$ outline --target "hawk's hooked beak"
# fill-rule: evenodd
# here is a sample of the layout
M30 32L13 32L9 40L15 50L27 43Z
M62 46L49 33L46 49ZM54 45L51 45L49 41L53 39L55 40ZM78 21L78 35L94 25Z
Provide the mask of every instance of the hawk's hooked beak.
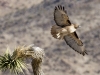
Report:
M74 24L74 26L76 29L82 27L80 25Z

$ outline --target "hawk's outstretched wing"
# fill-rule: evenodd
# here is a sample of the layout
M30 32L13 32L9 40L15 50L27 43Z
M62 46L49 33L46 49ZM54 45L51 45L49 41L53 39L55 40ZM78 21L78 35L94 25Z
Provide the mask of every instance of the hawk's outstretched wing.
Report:
M76 51L84 56L86 53L87 55L87 53L84 47L82 42L78 37L76 33L76 32L69 34L65 36L64 35L64 39L69 46Z
M61 27L70 26L71 24L71 23L67 14L63 6L59 5L56 7L55 6L54 13L54 19L57 25Z

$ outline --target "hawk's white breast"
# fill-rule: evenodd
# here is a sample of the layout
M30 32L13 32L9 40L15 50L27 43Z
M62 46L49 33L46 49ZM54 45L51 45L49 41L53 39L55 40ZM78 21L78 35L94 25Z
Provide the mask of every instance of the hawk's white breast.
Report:
M75 32L76 30L73 24L72 25L68 27L68 31L71 33Z

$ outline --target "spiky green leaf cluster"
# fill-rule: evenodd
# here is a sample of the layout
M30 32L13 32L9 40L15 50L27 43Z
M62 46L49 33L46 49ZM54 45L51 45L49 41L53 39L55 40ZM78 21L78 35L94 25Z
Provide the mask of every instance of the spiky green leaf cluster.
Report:
M11 71L9 72L12 72L16 74L17 74L21 73L19 72L24 73L23 70L23 69L27 68L25 67L25 63L24 63L22 58L12 59L12 57L9 53L5 53L2 57L0 54L0 70L4 71L9 70Z

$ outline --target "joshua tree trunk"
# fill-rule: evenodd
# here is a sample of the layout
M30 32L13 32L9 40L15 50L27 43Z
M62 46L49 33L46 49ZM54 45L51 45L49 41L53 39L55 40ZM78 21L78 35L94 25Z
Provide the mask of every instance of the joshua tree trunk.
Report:
M31 63L34 75L44 75L43 71L42 70L42 63L44 54L44 50L40 48L35 46L31 46L31 49L29 49L33 51L32 54L32 62Z
M39 59L33 59L31 63L34 75L44 75L44 74L41 67L42 63L42 59L37 60Z
M35 45L31 45L26 48L25 56L30 56L28 57L32 58L32 62L31 63L33 71L33 74L36 75L44 75L43 71L42 70L42 64L44 53L43 49L42 49L39 47L33 46Z

